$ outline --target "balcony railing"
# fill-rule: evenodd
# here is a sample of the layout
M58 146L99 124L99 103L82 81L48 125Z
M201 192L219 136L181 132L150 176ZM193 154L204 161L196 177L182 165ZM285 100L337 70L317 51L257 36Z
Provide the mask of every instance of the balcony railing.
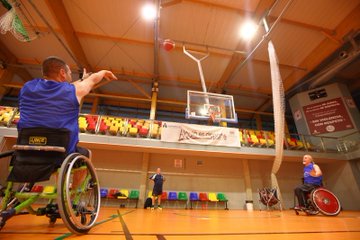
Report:
M124 137L139 138L161 139L162 122L157 120L151 120L131 118L127 118L116 116L95 115L87 114L81 114L79 117L79 128L81 133L104 135ZM297 134L286 134L284 140L284 149L291 150L319 152L349 152L359 149L360 145L360 132L356 131L352 133L338 138ZM241 146L264 148L275 148L275 133L271 131L265 131L250 129L239 129ZM19 112L17 108L0 106L0 123L3 127L14 128L19 120L20 116Z

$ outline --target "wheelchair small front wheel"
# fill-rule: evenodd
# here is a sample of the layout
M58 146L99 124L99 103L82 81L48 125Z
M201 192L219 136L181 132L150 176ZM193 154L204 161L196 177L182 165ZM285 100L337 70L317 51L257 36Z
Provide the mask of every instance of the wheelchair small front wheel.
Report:
M341 209L340 201L338 199L333 193L328 190L324 188L318 188L314 190L313 190L311 194L311 200L312 202L321 213L328 216L335 216L339 214Z
M99 213L100 207L100 188L98 179L94 168L90 160L86 157L77 153L73 153L66 158L62 164L59 175L58 186L57 185L58 193L57 197L59 208L59 212L62 219L67 228L72 232L76 234L84 234L88 232L95 223Z
M310 216L319 214L320 212L317 206L313 203L311 199L309 198L307 201L307 208L304 210L307 215Z

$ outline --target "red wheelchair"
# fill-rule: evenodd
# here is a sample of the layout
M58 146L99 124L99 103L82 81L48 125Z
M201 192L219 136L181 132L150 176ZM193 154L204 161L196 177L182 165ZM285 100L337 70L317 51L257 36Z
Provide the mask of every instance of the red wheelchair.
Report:
M321 213L327 216L336 216L340 213L341 209L341 205L339 200L332 192L328 190L323 187L319 187L314 189L306 196L308 196L307 203L308 206L305 208L299 208L301 209L294 208L296 215L299 215L299 212L305 212L307 216L308 215L316 215L320 213Z

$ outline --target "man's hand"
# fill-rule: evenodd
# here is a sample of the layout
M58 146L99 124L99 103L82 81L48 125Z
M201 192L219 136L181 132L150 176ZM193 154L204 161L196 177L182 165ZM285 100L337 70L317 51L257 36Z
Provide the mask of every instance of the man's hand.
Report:
M322 173L318 165L314 164L313 167L314 168L310 171L310 175L314 177L318 177L322 175Z
M73 83L75 85L76 91L76 95L79 103L81 102L82 98L90 92L92 88L104 78L107 80L117 80L117 78L111 71L105 70L101 70L95 73L91 74L87 73L85 67L83 75L84 73L85 78L83 77L82 81L77 81Z
M81 80L83 80L89 77L92 73L90 72L91 73L87 73L86 68L83 68L83 72Z
M117 80L117 77L110 71L106 70L102 70L98 72L95 74L99 74L99 76L101 79L104 78L108 80Z
M314 177L316 177L316 173L315 169L313 169L310 171L310 175Z

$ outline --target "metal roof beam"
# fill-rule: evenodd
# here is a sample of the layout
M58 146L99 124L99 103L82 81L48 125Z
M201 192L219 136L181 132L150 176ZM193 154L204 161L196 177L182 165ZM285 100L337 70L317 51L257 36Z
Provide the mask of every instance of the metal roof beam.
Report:
M242 61L245 60L243 56L239 54L233 54L233 55L223 74L217 83L217 87L218 91L223 91L225 87L225 86L232 76L234 72ZM273 6L275 2L275 0L261 0L258 5L256 9L255 13L252 14L254 19L254 21L259 20L265 13L265 12ZM238 44L236 49L238 50L242 49L246 49L245 43L244 42L240 40Z
M92 71L92 68L89 63L82 47L79 40L76 35L71 21L62 0L46 0L46 3L59 27L68 45L75 57L88 71ZM82 71L82 69L79 70Z
M284 81L284 86L285 92L293 87L303 78L311 71L317 67L323 60L331 54L338 49L339 45L328 39L325 39L307 56L299 66L300 67L308 69L306 72L302 71L298 71L294 72L287 77ZM336 35L334 37L341 39L350 32L356 30L360 29L360 4L336 27L335 31Z
M14 54L10 51L2 41L0 41L0 61L2 61L6 70L11 72L17 75L25 82L30 80L33 78L29 72L25 69L21 67L15 66L7 66L7 64L20 64L18 60ZM3 81L9 82L13 79L6 79L3 75Z

